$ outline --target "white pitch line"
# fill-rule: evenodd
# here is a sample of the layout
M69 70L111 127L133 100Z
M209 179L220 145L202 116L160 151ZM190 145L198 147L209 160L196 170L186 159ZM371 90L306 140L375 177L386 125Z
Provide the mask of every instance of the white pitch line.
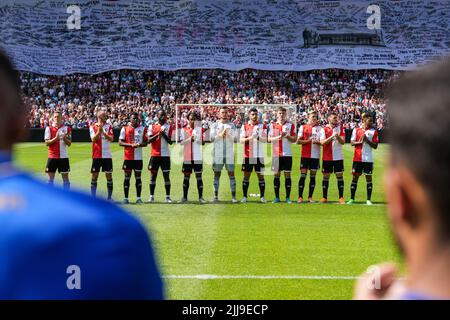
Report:
M355 280L359 278L355 276L318 276L296 275L215 275L202 274L198 275L168 275L162 276L162 278L169 279L188 279L205 280L228 279L293 279L316 280Z
M364 203L354 203L350 205L343 205L346 206L363 206L368 207L383 206L387 206L387 204L383 203L373 203L372 205L368 205ZM330 203L336 205L340 205L342 204L336 203Z

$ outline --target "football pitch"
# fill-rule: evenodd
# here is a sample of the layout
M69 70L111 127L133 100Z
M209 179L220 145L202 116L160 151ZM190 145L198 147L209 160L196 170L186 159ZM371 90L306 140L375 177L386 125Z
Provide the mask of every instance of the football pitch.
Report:
M156 203L135 205L134 177L131 182L130 195L131 204L123 207L133 213L147 226L154 244L165 283L167 299L351 299L355 279L370 265L388 260L400 261L387 221L382 182L382 176L388 145L381 145L374 152L374 177L373 206L365 206L366 184L363 176L359 181L355 205L320 204L272 203L261 204L258 197L250 197L247 204L232 204L228 178L224 170L222 174L219 198L224 202L217 204L198 204L193 201L188 204L163 204L165 194L162 173L158 177L156 192ZM91 143L75 143L69 148L72 188L90 191ZM15 159L17 166L34 174L39 178L46 180L44 171L48 151L43 143L23 143L16 146ZM124 151L115 142L112 146L114 166L114 200L123 200L123 174L121 169ZM181 165L172 163L171 179L172 185L172 199L179 201L182 195L182 182ZM344 147L345 165L345 199L349 199L353 148L347 143ZM296 200L299 175L300 150L298 146L294 146L293 175L291 200ZM204 165L204 198L211 201L213 193L213 173L210 165ZM273 198L273 175L266 175L266 199L270 202ZM149 172L144 169L142 198L145 202L149 196ZM329 200L335 202L338 198L335 175L330 178ZM236 168L238 199L242 197L242 175L239 164ZM196 180L191 176L189 195L191 200L197 199ZM318 173L314 199L319 200L322 194L321 186L322 174ZM248 194L259 194L256 177L253 173ZM99 195L106 194L106 181L103 174L99 178ZM148 162L149 148L144 148L144 168ZM281 181L281 199L284 200L284 177ZM307 195L309 179L308 175L303 195ZM58 176L56 183L62 182Z

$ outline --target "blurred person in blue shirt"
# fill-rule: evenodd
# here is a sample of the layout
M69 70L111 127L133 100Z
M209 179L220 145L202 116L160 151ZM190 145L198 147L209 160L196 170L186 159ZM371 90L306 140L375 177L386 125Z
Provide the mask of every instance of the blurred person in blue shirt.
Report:
M7 57L0 51L0 252L0 299L163 299L163 287L148 234L142 225L133 217L112 203L92 198L87 195L56 188L45 184L18 170L13 167L11 153L13 143L19 140L24 130L26 110L21 98L17 75Z

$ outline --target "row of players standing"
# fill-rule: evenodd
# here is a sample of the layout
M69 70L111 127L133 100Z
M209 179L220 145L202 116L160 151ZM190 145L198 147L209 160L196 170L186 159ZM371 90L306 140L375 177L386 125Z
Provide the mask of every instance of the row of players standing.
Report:
M226 107L219 109L219 121L210 129L202 127L199 115L195 113L188 114L188 125L180 130L179 140L183 147L183 195L181 202L187 202L190 178L193 172L196 178L199 202L205 203L203 196L203 163L202 146L207 142L213 142L214 202L218 202L220 176L224 166L228 174L233 203L236 203L235 155L234 144L238 141L244 145L244 158L242 162L242 169L244 176L242 183L243 195L241 202L247 202L249 183L251 174L254 170L258 177L261 202L265 203L264 149L267 142L272 144L272 170L274 174L273 184L275 195L274 203L280 202L280 177L284 172L285 182L286 202L291 203L292 144L297 143L302 145L300 168L301 174L298 184L298 204L303 202L303 192L308 171L310 175L308 202L312 202L316 181L316 174L320 167L320 155L323 147L322 180L323 198L319 201L323 203L328 202L328 186L331 173L336 175L339 193L339 203L345 203L343 174L344 168L342 146L345 142L345 133L336 114L332 113L328 115L328 124L324 127L319 126L317 113L310 111L307 124L301 126L297 134L293 124L286 119L286 108L280 107L277 111L277 121L268 125L258 123L258 109L249 110L249 122L242 127L239 137L233 123L229 121L228 111ZM141 175L143 167L142 148L151 144L151 156L148 167L151 173L149 202L155 202L154 197L158 171L161 170L164 178L166 195L165 202L171 203L170 190L170 146L173 142L174 129L167 122L165 111L159 111L157 122L147 128L141 125L138 114L131 114L129 126L122 128L119 139L119 145L124 147L124 203L129 203L129 192L131 176L135 172L135 183L137 195L137 203L141 203L142 180ZM351 143L355 148L353 163L353 179L351 185L351 200L347 203L353 203L359 176L364 172L367 182L367 204L371 204L373 160L372 149L376 149L378 144L378 135L376 130L372 128L373 117L366 113L361 127L353 129ZM91 190L92 196L96 195L98 175L100 171L106 172L108 199L111 199L113 187L112 176L112 160L110 144L113 140L112 127L106 123L107 115L102 110L98 115L98 122L90 127L90 133L93 144L93 152ZM68 174L70 170L67 149L70 144L70 128L62 125L60 114L56 111L53 121L54 125L46 128L45 141L49 148L49 156L46 171L49 175L49 182L53 183L56 170L62 173L65 188L69 186Z

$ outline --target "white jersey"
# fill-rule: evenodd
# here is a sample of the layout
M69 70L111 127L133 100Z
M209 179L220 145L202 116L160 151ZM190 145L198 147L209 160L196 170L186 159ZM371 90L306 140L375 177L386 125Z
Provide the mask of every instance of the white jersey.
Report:
M223 123L219 120L211 129L211 139L214 143L213 157L215 163L223 163L225 158L225 163L234 163L234 143L237 136L237 131L235 126L232 122ZM221 138L216 136L223 131L227 130L227 135Z
M52 126L47 126L45 130L44 136L44 140L49 140L53 139L58 135L59 140L48 147L48 158L61 159L68 158L68 147L64 141L63 136L65 134L71 136L71 128L62 124L59 128Z
M323 130L321 126L317 125L313 127L308 124L306 124L299 127L298 136L301 140L307 140L311 139L314 141L319 141L322 135ZM307 158L320 159L321 147L320 145L312 143L302 145L302 149L301 156L303 158Z
M332 161L343 160L343 153L342 149L344 148L342 146L335 137L331 142L323 146L323 161ZM320 140L324 140L330 137L336 133L345 140L345 132L342 126L340 125L333 128L328 125L323 128Z
M170 149L169 144L163 137L159 137L152 142L151 143L151 157L170 157ZM172 139L172 133L173 131L171 126L166 122L163 126L157 123L149 126L147 133L147 138L149 138L161 131L164 132L169 139Z
M244 143L244 158L255 158L264 159L264 153L265 143L259 140L265 141L267 138L267 129L265 124L257 123L253 125L250 122L241 127L240 138L247 138L252 137L254 138Z
M95 159L99 158L108 159L112 158L111 149L111 145L110 141L106 138L104 134L113 135L112 125L106 123L103 127L103 133L101 133L98 140L93 143L92 153L92 157ZM98 123L90 126L90 135L91 141L97 133L99 129Z
M373 158L372 147L367 143L365 142L361 145L355 146L354 156L353 161L356 162L373 162ZM366 130L362 128L355 128L352 132L351 141L354 142L360 141L364 135L365 135L368 140L374 143L378 143L378 131L372 128Z
M120 133L119 140L122 140L126 143L130 143L131 144L136 143L143 144L147 139L147 128L140 126L135 128L130 125L125 126L127 127L123 127ZM124 160L142 160L142 147L136 148L128 147L124 147Z
M272 141L272 157L286 157L284 156L292 157L292 143L286 138L282 138L276 141ZM295 127L293 123L287 122L280 124L276 122L269 125L269 134L268 132L269 137L274 137L279 136L283 133L287 133L291 136L295 136Z
M183 161L188 162L193 161L197 163L201 163L202 159L202 149L204 129L201 126L193 128L187 126L182 128L180 134L180 140L183 141L187 140L189 138L194 137L194 141L190 140L184 143L183 150Z

